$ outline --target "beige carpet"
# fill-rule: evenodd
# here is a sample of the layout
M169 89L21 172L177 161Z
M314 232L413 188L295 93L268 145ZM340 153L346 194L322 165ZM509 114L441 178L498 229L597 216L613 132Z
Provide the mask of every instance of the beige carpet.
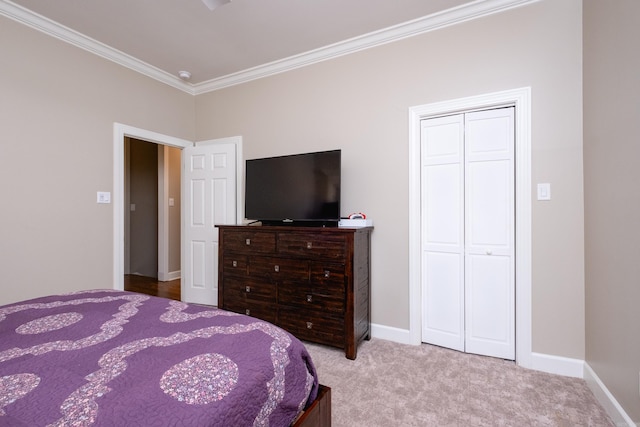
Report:
M332 388L333 427L412 426L518 426L614 426L583 380L548 374L519 367L513 362L462 353L430 345L410 346L374 339L360 345L356 361L346 359L342 350L306 343L316 365L320 382Z

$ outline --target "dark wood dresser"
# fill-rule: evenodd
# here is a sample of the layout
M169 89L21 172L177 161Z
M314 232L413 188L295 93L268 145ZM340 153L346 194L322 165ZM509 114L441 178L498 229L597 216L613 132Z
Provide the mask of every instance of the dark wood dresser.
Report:
M328 345L344 349L347 358L356 359L358 345L362 340L370 338L370 246L372 227L354 228L278 226L219 226L219 260L218 303L220 308L252 316L269 321L289 331L299 339Z

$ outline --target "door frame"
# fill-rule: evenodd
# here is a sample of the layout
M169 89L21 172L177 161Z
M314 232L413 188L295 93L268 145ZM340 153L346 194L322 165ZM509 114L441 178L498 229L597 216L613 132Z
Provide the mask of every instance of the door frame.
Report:
M115 122L113 128L113 190L112 194L113 214L113 290L124 290L124 165L124 144L127 137L181 149L198 144L212 143L208 140L195 142ZM242 223L244 202L243 193L243 154L241 137L222 138L226 142L232 142L236 144L236 201L237 223ZM180 244L182 249L184 233L182 231ZM181 213L183 208L183 199L181 196ZM180 220L184 222L184 214Z
M532 282L531 259L531 93L530 86L516 89L497 92L416 106L409 108L409 319L410 323L409 338L410 342L417 345L421 343L422 302L421 251L421 217L420 120L445 115L498 107L515 106L515 193L516 225L515 229L516 331L516 363L522 367L532 368L532 351L531 286Z
M181 149L188 146L192 146L194 142L118 123L114 123L113 150L114 157L113 162L114 167L113 178L113 195L112 199L113 209L113 287L117 290L124 290L124 142L126 137L133 138L162 145L172 146Z

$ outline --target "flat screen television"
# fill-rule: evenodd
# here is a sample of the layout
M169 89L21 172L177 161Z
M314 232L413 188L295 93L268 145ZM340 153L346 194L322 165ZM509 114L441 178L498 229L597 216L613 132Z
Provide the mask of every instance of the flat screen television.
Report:
M265 225L337 226L340 216L341 162L341 150L326 151L246 160L245 199L245 218L249 220L260 221Z

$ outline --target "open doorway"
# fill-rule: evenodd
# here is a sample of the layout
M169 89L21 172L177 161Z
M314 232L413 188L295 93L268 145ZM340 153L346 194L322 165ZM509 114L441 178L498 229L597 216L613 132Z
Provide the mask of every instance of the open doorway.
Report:
M132 291L179 300L181 295L180 267L181 263L181 149L125 136L124 145L124 273L123 282L125 290Z
M125 138L134 138L180 150L181 190L182 199L179 204L181 215L180 242L181 259L180 280L181 301L217 306L217 224L238 224L242 222L244 202L242 180L243 173L242 136L237 136L194 142L114 122L113 149L114 168L113 177L113 289L124 290L124 263L125 207L130 208L124 197L124 154ZM194 175L202 166L207 170L205 179L196 179ZM159 203L159 216L166 205ZM159 252L164 242L158 240ZM163 262L159 258L159 270Z

